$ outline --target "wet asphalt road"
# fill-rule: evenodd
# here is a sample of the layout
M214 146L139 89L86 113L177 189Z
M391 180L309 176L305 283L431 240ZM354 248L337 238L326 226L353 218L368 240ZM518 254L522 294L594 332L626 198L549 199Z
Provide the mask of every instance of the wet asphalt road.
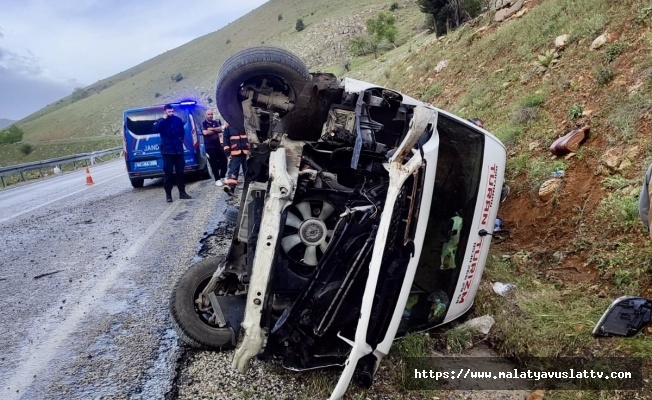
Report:
M86 185L84 169L0 191L0 227L3 239L0 245L0 399L173 398L175 371L181 351L169 320L168 297L175 281L197 257L202 239L216 228L223 216L226 196L214 186L212 180L189 183L187 189L193 200L179 200L175 188L173 204L165 203L161 180L146 180L144 189L134 190L128 181L123 162L119 160L90 168L94 185Z

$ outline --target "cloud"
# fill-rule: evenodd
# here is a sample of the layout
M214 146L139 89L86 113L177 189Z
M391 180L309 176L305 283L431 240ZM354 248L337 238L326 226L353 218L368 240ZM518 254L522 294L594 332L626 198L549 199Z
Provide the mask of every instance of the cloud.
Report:
M25 55L21 55L6 49L0 48L0 68L14 72L20 75L33 76L31 77L39 76L42 72L42 68L39 64L39 60L30 51Z
M33 78L8 69L0 68L0 118L6 118L14 120L18 120L70 94L75 86L73 83L63 83L51 82Z
M30 51L37 55L43 67L40 73L45 77L53 79L74 79L89 84L122 71L201 36L214 31L264 3L267 0L243 0L236 2L216 2L212 0L195 0L190 7L188 3L169 0L148 0L132 1L118 0L109 2L96 0L79 0L72 2L48 2L41 0L24 0L10 3L9 10L3 10L4 19L0 15L0 25L6 33L0 46L24 56Z
M80 0L61 2L41 0L23 0L19 2L3 2L0 18L0 74L0 97L3 101L10 86L6 77L11 76L31 88L34 82L43 82L46 93L58 93L61 88L70 88L73 81L76 86L84 86L113 75L220 28L266 2L268 0L247 0L231 1L195 0L191 3L168 0L115 0L111 1L93 0ZM0 117L7 117L0 109ZM16 90L21 90L15 85L10 85Z

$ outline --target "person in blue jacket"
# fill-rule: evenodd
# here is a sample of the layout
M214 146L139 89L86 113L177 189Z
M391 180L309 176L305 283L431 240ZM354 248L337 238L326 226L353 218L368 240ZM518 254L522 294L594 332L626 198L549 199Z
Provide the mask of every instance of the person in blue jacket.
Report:
M183 141L185 134L183 121L178 117L174 115L174 111L172 105L168 104L164 106L164 115L156 121L153 128L153 133L159 133L161 140L160 147L163 160L163 164L164 180L163 185L165 190L167 202L172 202L172 195L173 179L179 189L179 199L192 199L185 191L184 176L184 169L185 165L184 156L184 148Z

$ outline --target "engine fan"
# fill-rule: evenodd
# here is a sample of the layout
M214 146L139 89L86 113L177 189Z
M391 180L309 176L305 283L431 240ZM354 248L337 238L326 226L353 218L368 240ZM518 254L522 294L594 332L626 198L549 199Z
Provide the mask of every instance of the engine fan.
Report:
M288 258L296 263L314 267L318 264L327 249L339 216L333 204L327 201L319 200L304 200L296 204L291 205L287 210L287 216L282 236L281 246Z

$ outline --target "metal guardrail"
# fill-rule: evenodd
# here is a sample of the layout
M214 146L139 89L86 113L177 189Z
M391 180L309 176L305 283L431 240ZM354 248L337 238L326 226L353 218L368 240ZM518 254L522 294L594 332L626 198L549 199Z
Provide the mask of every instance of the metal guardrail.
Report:
M22 181L25 181L24 172L28 171L39 170L39 176L42 177L43 175L42 169L50 167L58 167L63 164L72 163L74 168L76 167L76 163L85 161L85 166L94 166L97 158L101 161L101 157L105 155L123 151L122 146L89 153L83 153L70 156L56 158L4 167L0 167L0 180L4 189L7 185L4 177L16 174L20 174Z

